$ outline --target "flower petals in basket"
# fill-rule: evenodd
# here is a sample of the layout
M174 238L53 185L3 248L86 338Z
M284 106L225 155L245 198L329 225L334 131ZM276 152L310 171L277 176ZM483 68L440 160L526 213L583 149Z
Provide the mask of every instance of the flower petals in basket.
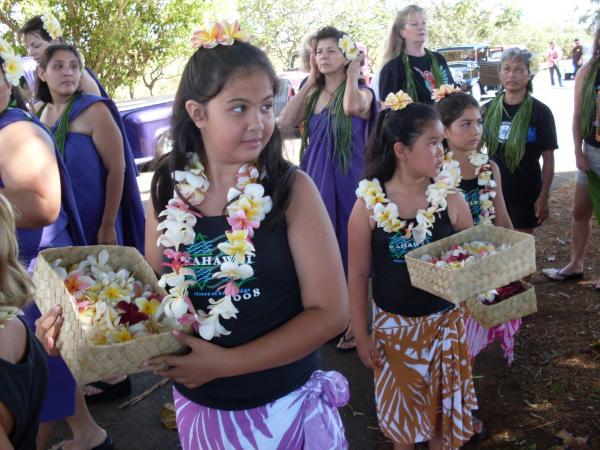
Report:
M473 318L483 327L490 328L500 324L532 314L537 311L537 304L535 290L531 284L521 281L517 281L505 286L468 299L466 302L467 307Z
M165 315L161 301L165 294L151 268L140 253L132 247L98 245L98 246L53 248L40 252L34 271L35 295L36 302L43 315L56 305L62 306L64 323L57 341L58 349L77 382L83 384L119 374L128 374L143 371L140 366L150 357L181 352L185 347L170 334L172 328L180 328L176 322Z
M406 261L412 285L456 304L460 303L480 293L488 291L520 279L535 271L535 252L534 239L531 235L491 225L479 225L418 248L406 254ZM495 249L481 258L474 258L464 262L457 257L458 264L445 264L437 265L431 262L449 252L454 247L477 241L492 244Z

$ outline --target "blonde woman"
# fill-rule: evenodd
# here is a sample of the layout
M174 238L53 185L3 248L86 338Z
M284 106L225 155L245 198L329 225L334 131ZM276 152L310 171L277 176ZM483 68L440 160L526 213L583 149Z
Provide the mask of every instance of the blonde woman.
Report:
M18 244L16 238L15 220L12 207L6 198L0 193L0 382L3 387L0 391L0 449L29 449L35 447L39 418L47 387L47 368L44 350L23 321L17 317L21 310L31 299L32 285L26 272L21 265L18 258Z
M434 89L444 84L453 84L454 80L446 62L442 55L425 48L428 26L427 17L424 9L416 5L409 5L398 12L391 29L385 49L383 59L383 66L379 79L379 97L383 102L388 94L403 90L416 102L430 104L434 103L431 96Z

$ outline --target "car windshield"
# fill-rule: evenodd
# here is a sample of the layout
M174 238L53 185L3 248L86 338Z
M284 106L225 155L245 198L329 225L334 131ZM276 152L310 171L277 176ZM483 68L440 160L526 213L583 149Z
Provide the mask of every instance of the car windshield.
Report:
M438 50L443 55L447 62L470 61L476 61L475 54L475 48L465 48L463 49L458 49Z

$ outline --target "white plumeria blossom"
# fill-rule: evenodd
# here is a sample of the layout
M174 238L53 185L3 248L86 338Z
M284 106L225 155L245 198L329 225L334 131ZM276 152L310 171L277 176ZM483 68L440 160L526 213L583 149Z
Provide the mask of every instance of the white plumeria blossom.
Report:
M224 319L236 318L236 316L239 311L233 304L231 296L227 295L218 300L210 299L209 300L210 305L208 307L209 315L216 315L220 316Z
M368 209L373 209L377 203L388 203L389 201L384 194L379 180L376 178L372 180L363 179L359 182L359 186L356 190L356 196L363 199Z
M221 264L220 271L213 274L213 278L229 278L233 280L237 280L249 278L253 276L254 272L252 268L249 264L239 264L233 261L228 261Z
M158 285L163 288L174 287L182 283L186 280L186 276L194 277L195 273L193 269L183 267L177 272L172 272L163 274L159 280Z
M473 166L478 167L488 163L489 159L488 155L475 151L469 153L468 157L469 161Z
M222 326L219 321L219 315L210 315L198 310L199 322L200 324L199 333L202 338L206 340L211 340L215 337L218 337L231 334L232 333Z
M378 227L383 228L384 231L390 233L397 232L405 226L405 222L401 221L398 216L397 204L391 203L385 204L377 203L373 209L373 217Z
M161 304L165 315L170 318L179 319L187 313L188 309L188 304L185 298L187 288L187 284L183 283L183 284L178 285L169 290L169 294L165 296Z
M13 306L5 305L0 305L0 328L3 328L5 322L7 322L15 318L24 314L19 308Z
M66 279L68 274L66 269L60 266L62 259L56 259L56 260L50 263L50 265L53 270L62 280Z

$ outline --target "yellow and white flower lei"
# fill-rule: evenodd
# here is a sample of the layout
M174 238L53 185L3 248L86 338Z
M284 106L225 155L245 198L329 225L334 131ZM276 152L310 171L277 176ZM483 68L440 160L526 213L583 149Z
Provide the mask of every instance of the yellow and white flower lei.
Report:
M163 275L158 283L170 292L163 301L167 316L175 318L182 324L194 324L201 337L207 340L231 333L220 323L220 319L236 318L239 311L233 304L233 297L238 294L241 282L253 276L254 272L251 265L246 263L248 257L254 256L255 249L252 242L254 232L272 208L271 198L264 195L264 188L259 182L260 175L258 170L253 164L245 164L238 170L236 187L230 188L228 193L227 220L232 229L226 232L227 241L217 245L218 249L229 257L221 264L220 271L213 274L213 278L221 280L224 296L217 300L209 299L208 311L195 310L187 295L188 288L196 283L194 270L186 266L184 254L182 265L171 265L173 270ZM165 256L180 255L179 246L193 244L195 237L194 227L200 214L190 210L180 195L195 208L201 204L209 185L203 166L195 154L188 154L189 164L184 171L175 171L173 175L177 188L167 206L158 216L164 218L157 228L164 233L158 238L157 244L167 248L164 252ZM173 246L175 252L168 248Z
M428 235L431 235L431 229L438 215L447 208L447 195L455 193L460 180L460 173L458 162L453 161L451 153L446 158L441 171L431 184L426 188L426 194L429 205L427 209L418 209L416 217L416 226L412 223L408 224L399 218L397 206L386 198L378 179L360 181L356 193L357 197L364 200L367 208L373 212L373 219L378 227L389 233L396 233L403 232L406 238L412 237L417 245L423 243Z
M492 168L487 154L483 152L474 151L469 153L468 158L470 163L476 168L475 173L478 179L478 185L483 187L479 192L480 209L479 220L479 224L492 224L496 213L493 201L496 195L495 187L497 183L492 179L493 173Z

